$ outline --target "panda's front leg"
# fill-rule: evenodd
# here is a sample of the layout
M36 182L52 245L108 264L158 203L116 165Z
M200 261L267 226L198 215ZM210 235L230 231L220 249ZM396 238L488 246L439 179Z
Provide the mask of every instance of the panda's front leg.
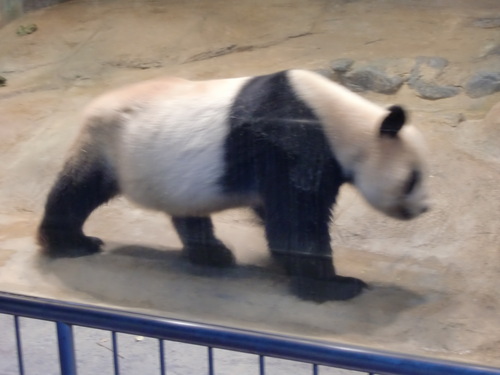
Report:
M290 277L290 283L292 292L302 299L318 302L324 302L330 300L348 300L360 294L367 287L366 283L357 278L340 276L336 274L333 262L329 231L330 207L323 202L321 198L310 194L299 193L297 194L282 194L279 200L267 204L265 220L266 233L270 249L275 259L281 263ZM286 199L287 195L293 199Z
M182 243L184 247L183 251L193 264L206 265L216 267L228 267L235 264L235 259L232 253L220 240L215 237L213 225L210 217L172 217L172 221Z
M354 298L361 293L368 285L361 280L353 277L340 276L335 274L331 257L308 254L285 254L273 252L273 254L284 266L290 277L290 287L292 292L301 299L308 300L320 303L332 300L346 300Z

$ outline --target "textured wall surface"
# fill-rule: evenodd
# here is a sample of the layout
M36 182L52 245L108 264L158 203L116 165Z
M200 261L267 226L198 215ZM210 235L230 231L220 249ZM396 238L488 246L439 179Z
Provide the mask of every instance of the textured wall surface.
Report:
M0 88L0 290L147 310L170 316L304 335L388 349L499 365L500 329L500 261L500 168L498 107L500 92L469 97L465 83L477 73L487 72L493 90L500 65L500 4L498 0L357 0L241 0L235 3L222 0L76 0L26 13L0 29L0 74L6 81ZM231 210L214 216L217 233L234 251L239 265L231 270L215 271L189 265L181 256L179 240L164 214L145 211L118 198L94 213L84 230L106 241L104 253L76 259L59 259L49 262L39 258L34 235L48 191L79 128L78 112L94 97L111 88L168 74L193 80L269 73L290 68L314 69L359 83L369 82L360 94L383 105L400 104L407 108L412 120L425 134L431 154L430 178L433 210L413 222L398 222L372 211L349 186L342 190L331 229L338 273L362 278L373 287L352 301L315 304L299 300L289 293L286 277L270 263L262 228L246 210ZM20 37L16 32L20 25L37 24L37 31ZM375 83L391 81L399 77L393 90L376 90ZM436 95L452 86L455 96Z
M24 13L35 10L52 5L65 2L69 0L0 0L0 27L17 18L23 15Z

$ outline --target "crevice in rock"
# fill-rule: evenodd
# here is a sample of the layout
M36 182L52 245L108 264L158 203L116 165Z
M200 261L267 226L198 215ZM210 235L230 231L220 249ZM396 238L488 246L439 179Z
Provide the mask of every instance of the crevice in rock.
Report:
M306 32L288 36L279 40L253 45L243 45L239 46L235 44L223 47L202 52L194 55L188 58L184 63L188 63L206 60L223 56L234 53L238 53L245 52L272 47L291 39L294 39L312 35L314 34L311 32Z

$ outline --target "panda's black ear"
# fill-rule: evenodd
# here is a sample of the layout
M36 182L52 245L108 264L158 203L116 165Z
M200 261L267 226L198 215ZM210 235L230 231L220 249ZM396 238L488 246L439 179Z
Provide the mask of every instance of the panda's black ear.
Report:
M388 108L389 113L382 122L380 129L380 136L396 137L398 132L402 128L405 123L406 119L406 115L404 109L401 107L396 105Z

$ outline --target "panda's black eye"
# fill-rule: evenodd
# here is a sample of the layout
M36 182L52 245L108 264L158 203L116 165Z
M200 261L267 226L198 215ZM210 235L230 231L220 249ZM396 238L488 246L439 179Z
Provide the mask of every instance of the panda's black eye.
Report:
M410 195L413 191L417 185L420 179L420 172L416 170L413 170L410 175L404 187L403 194L406 195Z

